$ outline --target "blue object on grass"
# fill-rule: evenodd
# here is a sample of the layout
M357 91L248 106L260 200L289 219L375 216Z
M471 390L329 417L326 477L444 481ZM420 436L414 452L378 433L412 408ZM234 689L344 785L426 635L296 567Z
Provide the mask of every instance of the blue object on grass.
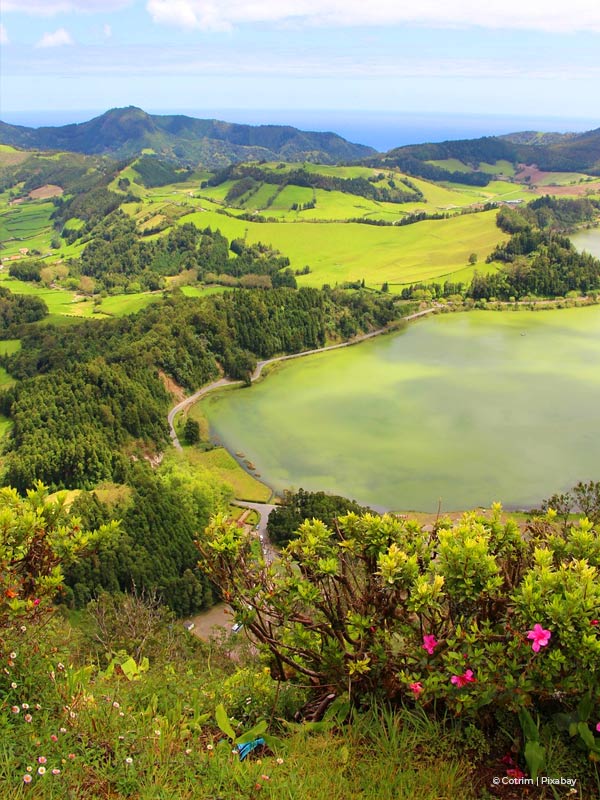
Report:
M258 737L248 742L241 744L236 745L236 749L238 750L240 761L243 761L253 750L262 745L266 744L264 739L262 737Z

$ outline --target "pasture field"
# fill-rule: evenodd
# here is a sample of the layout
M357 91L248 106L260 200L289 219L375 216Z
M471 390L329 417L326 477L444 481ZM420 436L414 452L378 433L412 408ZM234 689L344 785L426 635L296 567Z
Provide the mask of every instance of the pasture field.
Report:
M102 315L107 315L119 317L135 313L152 303L162 299L162 292L145 292L141 293L124 294L105 297L98 308Z
M312 174L317 174L334 177L347 178L351 178L362 177L366 179L382 172L389 172L387 170L356 165L342 166L334 166L317 164L310 162L295 162L291 163L275 162L268 162L260 165L263 170L268 170L280 174L302 169Z
M257 191L249 196L246 196L245 201L240 205L247 210L253 210L264 211L270 215L272 211L272 206L268 206L269 201L275 200L275 205L279 199L275 197L281 190L281 186L264 182Z
M25 202L4 208L0 210L0 241L2 245L1 256L8 256L18 254L20 249L38 250L42 254L48 252L52 238L56 235L51 223L50 216L55 209L54 205L47 201L25 201Z
M8 339L4 340L0 340L0 355L10 355L18 351L21 347L21 343L19 339Z
M0 367L0 390L12 385L15 381L14 380L3 367Z
M199 286L187 285L180 287L182 293L187 297L200 297L209 295L223 293L226 289L226 287L217 285L213 286Z
M30 153L18 150L10 145L0 144L0 167L14 166L24 161L29 157Z
M480 162L478 166L478 171L490 174L501 175L509 177L513 177L516 171L514 165L510 162L506 160L499 160L492 164L484 162Z
M162 297L162 293L143 292L110 296L103 298L100 306L96 306L92 298L83 296L73 291L47 288L36 283L20 281L11 277L5 271L0 274L0 283L15 294L25 294L40 297L46 302L49 310L49 322L57 322L63 317L82 318L103 317L108 315L113 316L123 316L136 312ZM1 347L7 342L0 342L0 353L4 352Z
M542 311L479 311L435 316L413 323L400 333L377 338L356 346L287 362L250 389L214 393L201 401L215 436L232 451L242 450L276 492L290 487L325 490L369 504L394 509L435 510L440 500L443 511L487 505L501 498L509 507L530 508L547 496L597 474L597 452L589 439L600 427L600 307Z
M554 172L552 173L544 173L536 182L537 186L551 187L554 186L564 186L581 183L584 183L591 180L589 176L581 173L571 172Z
M46 302L51 317L66 315L80 317L87 317L92 316L94 306L91 300L84 301L78 300L76 293L68 290L46 288L37 283L20 281L9 276L5 268L4 272L0 274L0 280L5 287L15 294L25 294L40 297Z
M380 287L383 282L399 285L423 281L432 281L441 276L447 279L467 267L469 255L474 252L478 255L479 262L483 262L497 243L509 238L495 226L496 211L490 211L439 220L429 220L401 227L382 227L353 223L254 223L208 212L197 212L182 218L179 223L190 221L201 227L219 227L224 235L233 238L246 236L249 242L267 242L290 258L292 269L300 269L309 264L311 273L297 277L299 285L320 286L364 279L369 286Z

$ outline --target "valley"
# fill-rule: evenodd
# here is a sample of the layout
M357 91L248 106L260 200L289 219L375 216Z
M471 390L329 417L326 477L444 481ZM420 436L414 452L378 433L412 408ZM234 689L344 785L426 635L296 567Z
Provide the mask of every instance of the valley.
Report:
M118 798L269 797L516 799L514 792L489 793L490 775L540 771L578 775L583 800L598 782L589 676L597 664L600 383L600 168L597 131L577 136L519 134L374 151L338 137L274 125L255 128L176 115L160 117L130 106L78 125L55 129L0 128L0 294L0 563L0 720L7 731L0 795L18 798L35 779L36 797ZM561 730L576 717L580 748Z

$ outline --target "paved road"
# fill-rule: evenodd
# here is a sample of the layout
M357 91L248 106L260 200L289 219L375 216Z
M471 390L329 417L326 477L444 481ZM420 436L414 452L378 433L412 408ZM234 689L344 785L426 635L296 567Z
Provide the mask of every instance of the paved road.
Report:
M327 346L298 353L276 357L258 362L256 367L251 377L251 381L258 380L265 366L277 362L299 358L310 355L351 346L391 331L394 328L384 327L342 343ZM227 378L222 378L205 386L180 402L169 411L168 420L171 440L176 449L183 450L177 435L174 426L174 420L177 414L185 409L207 394L228 385L239 384L243 382ZM407 322L434 312L436 308L429 308L403 318Z
M256 527L260 541L264 559L267 564L271 563L277 556L277 552L271 542L267 533L267 524L270 512L277 507L273 504L257 503L235 500L234 504L242 507L251 509L257 512L260 517L259 523Z

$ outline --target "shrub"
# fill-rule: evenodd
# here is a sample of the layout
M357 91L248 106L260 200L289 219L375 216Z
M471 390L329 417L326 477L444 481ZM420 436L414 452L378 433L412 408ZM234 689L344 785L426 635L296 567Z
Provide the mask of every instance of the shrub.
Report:
M514 520L503 521L500 505L495 505L490 515L467 513L457 524L441 519L431 533L418 524L391 516L347 514L331 529L318 520L305 521L277 564L256 563L248 535L222 518L216 518L199 544L204 565L252 637L269 655L277 677L309 681L320 691L348 692L356 705L373 696L440 710L486 725L500 712L571 712L584 697L590 698L587 716L594 724L600 717L596 677L600 669L600 579L600 536L585 517L565 530L552 510L531 522L522 533ZM600 742L585 724L591 754L600 754Z

